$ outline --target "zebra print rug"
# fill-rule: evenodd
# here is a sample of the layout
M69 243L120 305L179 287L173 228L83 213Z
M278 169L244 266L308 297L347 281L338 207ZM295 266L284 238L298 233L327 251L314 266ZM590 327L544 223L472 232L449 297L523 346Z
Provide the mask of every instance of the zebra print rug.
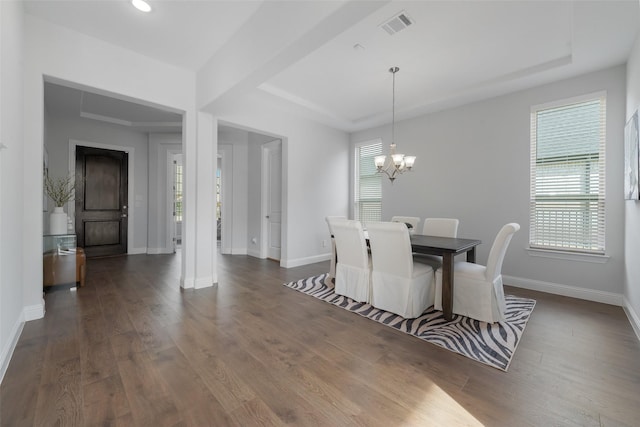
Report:
M450 321L445 320L441 311L434 310L432 306L419 317L414 319L406 319L398 315L378 309L369 304L356 302L347 297L335 294L333 284L325 281L327 274L316 276L284 284L286 286L353 312L408 334L506 372L535 305L535 300L506 295L506 321L492 324L457 315Z

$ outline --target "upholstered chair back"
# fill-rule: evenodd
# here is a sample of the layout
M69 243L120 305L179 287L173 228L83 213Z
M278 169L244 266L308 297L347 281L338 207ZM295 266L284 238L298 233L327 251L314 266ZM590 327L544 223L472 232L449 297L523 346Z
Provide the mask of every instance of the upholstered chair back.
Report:
M459 220L454 218L426 218L423 225L422 234L425 235L441 237L449 237L453 238L457 237L457 233L459 222Z
M502 229L497 234L489 254L486 267L486 276L487 280L493 282L501 273L502 266L507 249L514 234L520 229L520 225L516 223L508 223L502 227Z

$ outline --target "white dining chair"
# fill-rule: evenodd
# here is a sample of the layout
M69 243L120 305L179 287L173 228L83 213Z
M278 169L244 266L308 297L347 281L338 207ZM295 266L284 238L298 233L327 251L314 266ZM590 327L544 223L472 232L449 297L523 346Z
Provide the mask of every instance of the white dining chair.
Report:
M328 274L327 280L333 282L335 281L336 262L337 256L335 241L332 227L332 223L334 223L337 221L345 221L348 219L343 216L327 216L325 219L327 223L329 231L331 244L331 249L330 270Z
M422 233L424 235L436 236L441 237L450 237L454 238L457 237L457 232L459 224L459 220L454 218L426 218L423 224Z
M516 223L509 223L502 227L495 239L491 248L486 266L465 262L455 262L453 274L453 313L490 323L504 320L506 304L505 302L501 269L508 246L513 236L521 227ZM442 269L437 269L436 274L435 299L434 309L442 310Z
M422 234L425 235L441 237L449 237L453 238L457 237L457 231L459 223L459 220L454 218L425 218L422 230ZM440 256L414 253L414 261L430 265L435 271L442 266L442 257Z
M337 256L335 283L334 293L345 296L359 302L370 302L371 290L371 272L370 261L361 222L352 220L345 220L343 221L334 221L331 226L335 240Z
M391 218L391 222L399 222L411 225L410 232L417 232L419 221L420 223L420 218L418 217L406 216L394 216Z
M433 270L430 266L421 264L414 264L408 229L404 223L382 222L369 222L367 228L372 255L372 290L371 303L374 307L397 314L405 318L414 318L419 316L429 307L433 304L434 297Z

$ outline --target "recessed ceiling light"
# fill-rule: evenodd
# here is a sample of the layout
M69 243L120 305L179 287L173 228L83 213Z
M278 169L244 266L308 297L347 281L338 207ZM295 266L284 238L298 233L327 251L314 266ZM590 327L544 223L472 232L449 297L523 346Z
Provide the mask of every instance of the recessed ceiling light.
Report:
M141 11L145 12L149 12L151 11L151 7L146 1L142 0L132 0L131 2L134 7Z

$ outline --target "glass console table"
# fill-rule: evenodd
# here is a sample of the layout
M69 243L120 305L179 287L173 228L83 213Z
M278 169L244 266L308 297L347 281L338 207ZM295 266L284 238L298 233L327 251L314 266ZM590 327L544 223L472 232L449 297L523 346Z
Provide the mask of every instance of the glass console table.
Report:
M65 284L74 284L79 282L80 286L84 286L86 260L83 249L76 247L76 234L61 234L59 235L44 235L43 240L43 287Z

